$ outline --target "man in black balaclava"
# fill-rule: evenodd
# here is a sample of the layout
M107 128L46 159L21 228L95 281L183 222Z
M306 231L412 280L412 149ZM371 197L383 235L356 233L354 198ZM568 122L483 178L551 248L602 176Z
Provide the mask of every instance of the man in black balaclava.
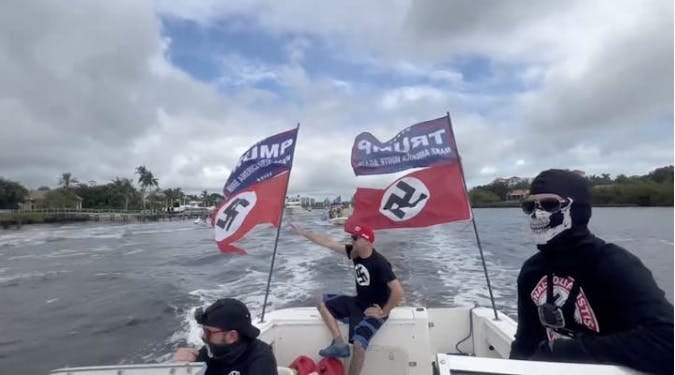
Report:
M270 346L257 338L260 332L251 322L251 317L248 308L240 301L230 298L224 298L216 301L204 311L200 307L195 313L195 320L202 326L204 346L199 350L191 348L179 348L173 357L175 362L206 362L207 367L205 375L277 375L276 361Z
M591 234L587 227L591 215L590 190L586 179L572 172L552 169L541 172L532 182L529 197L522 202L522 209L530 218L530 227L535 237L539 251L525 262L518 277L518 329L511 348L511 359L523 359L623 365L645 372L673 374L673 306L666 299L663 291L657 286L651 273L636 256L615 244L607 243Z

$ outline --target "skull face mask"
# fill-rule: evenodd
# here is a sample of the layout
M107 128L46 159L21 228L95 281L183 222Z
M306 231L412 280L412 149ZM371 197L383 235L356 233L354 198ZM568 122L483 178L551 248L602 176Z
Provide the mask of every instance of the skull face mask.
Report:
M573 200L568 197L568 202L559 209L552 211L548 211L540 207L536 207L530 216L530 228L533 233L537 245L544 245L546 244L559 235L572 227L572 219L570 213Z

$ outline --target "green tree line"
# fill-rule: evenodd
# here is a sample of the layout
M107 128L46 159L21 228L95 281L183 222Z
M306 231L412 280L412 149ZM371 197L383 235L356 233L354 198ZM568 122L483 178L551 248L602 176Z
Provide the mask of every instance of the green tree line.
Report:
M673 165L655 169L647 174L640 176L626 176L622 174L612 178L610 174L592 175L587 177L592 189L592 204L597 205L626 205L649 206L673 206ZM511 201L515 201L519 199L509 199L509 193L518 190L526 190L529 186L530 180L516 178L514 184L502 179L498 179L489 184L474 187L468 192L473 205L498 205Z
M37 189L42 192L40 199L36 203L36 208L75 208L81 203L81 208L135 210L146 209L154 211L167 210L189 201L198 201L204 206L215 206L224 198L221 194L209 193L205 190L198 195L184 193L181 188L172 188L160 189L159 180L146 166L140 166L135 169L136 185L132 179L117 177L108 183L91 186L81 182L69 172L63 173L59 178L58 188L43 186ZM27 202L30 195L29 190L18 182L0 177L0 209L18 209Z
M82 183L68 171L59 177L59 187L54 189L44 186L37 189L45 192L44 197L39 201L38 208L75 208L81 199L81 208L141 210L139 209L165 210L187 201L199 201L205 206L215 206L223 199L222 195L203 191L198 195L185 194L181 188L160 189L158 178L144 166L140 166L135 169L136 185L132 179L117 177L108 183L94 186ZM667 166L653 170L644 176L631 176L619 175L613 178L608 174L594 175L586 177L591 185L593 205L606 205L673 206L673 166ZM498 179L489 184L474 187L468 192L473 205L501 205L505 203L517 203L517 199L508 199L511 191L528 189L530 181L524 178L507 179ZM29 190L18 182L0 177L0 209L18 209L29 197Z

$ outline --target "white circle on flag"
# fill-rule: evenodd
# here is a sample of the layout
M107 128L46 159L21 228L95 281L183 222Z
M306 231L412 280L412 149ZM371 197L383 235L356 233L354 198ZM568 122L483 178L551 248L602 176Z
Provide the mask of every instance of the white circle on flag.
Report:
M215 239L218 243L228 238L240 228L245 219L255 206L258 197L254 191L245 191L234 196L221 206L213 219L215 235Z
M363 264L359 263L355 265L355 278L358 285L363 286L369 286L370 284L370 275L368 270Z
M420 179L413 177L403 177L391 185L384 193L381 201L379 210L381 214L395 222L399 222L409 220L419 214L425 207L430 197L430 193L427 187Z

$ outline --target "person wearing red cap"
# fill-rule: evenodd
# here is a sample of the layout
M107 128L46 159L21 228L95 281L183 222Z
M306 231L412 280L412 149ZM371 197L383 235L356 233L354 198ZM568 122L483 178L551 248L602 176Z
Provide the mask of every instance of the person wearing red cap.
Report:
M252 324L250 310L240 301L233 298L224 298L216 301L205 310L198 308L194 315L196 322L202 326L204 346L199 350L192 348L179 348L174 355L174 362L206 362L206 375L250 374L255 375L274 375L278 374L275 358L271 346L257 338L261 331Z
M387 319L392 309L399 304L405 293L386 258L374 249L375 234L372 229L362 225L357 225L345 230L351 235L351 244L342 244L327 237L310 232L295 224L291 224L292 230L319 245L332 250L352 260L355 272L356 296L325 294L318 306L321 315L333 337L332 343L327 347L319 351L319 355L326 357L349 357L350 349L339 331L337 320L349 320L349 342L353 344L354 352L350 361L349 374L356 375L360 373L365 357L365 352L370 341Z

